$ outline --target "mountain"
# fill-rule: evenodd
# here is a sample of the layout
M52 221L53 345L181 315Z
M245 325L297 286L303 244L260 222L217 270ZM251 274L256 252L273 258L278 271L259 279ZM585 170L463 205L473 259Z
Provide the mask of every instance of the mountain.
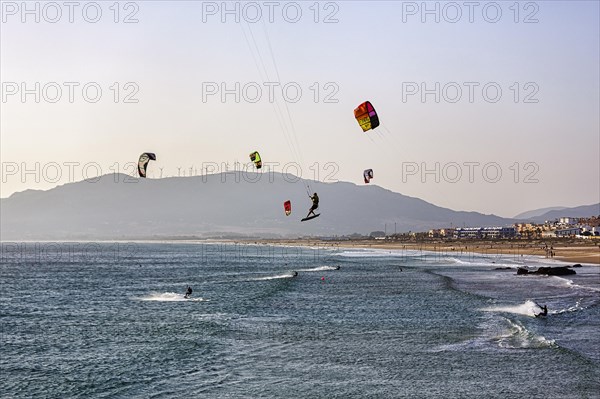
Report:
M559 210L553 210L545 213L532 219L538 223L542 223L547 220L550 221L563 217L576 217L574 218L596 216L600 215L600 203L595 204L570 208L566 208Z
M518 215L514 216L514 219L518 219L525 220L540 216L550 211L567 209L567 207L546 207L548 208L535 209L537 210L532 210L518 214Z
M357 185L345 182L325 183L302 180L294 176L277 173L258 173L235 172L192 177L176 177L160 179L139 179L120 174L108 174L96 179L66 184L46 191L28 190L0 200L0 232L3 240L38 239L124 239L183 236L203 236L227 233L245 234L249 237L316 235L342 235L356 232L366 234L376 230L383 230L386 223L388 233L393 232L395 223L398 232L417 231L454 226L490 226L511 224L513 220L472 212L459 212L444 208L373 185ZM301 222L311 204L304 183L319 194L321 217L308 222ZM283 210L283 201L292 200L292 216L286 217Z

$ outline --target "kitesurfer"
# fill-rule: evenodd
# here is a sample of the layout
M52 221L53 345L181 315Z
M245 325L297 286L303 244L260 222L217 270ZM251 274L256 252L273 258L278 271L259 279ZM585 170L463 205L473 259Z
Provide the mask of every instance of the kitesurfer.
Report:
M294 277L298 276L298 272L297 271L293 271L292 277Z
M186 292L186 293L184 297L185 298L187 299L188 298L192 295L192 288L189 286L188 285Z
M309 213L307 214L307 218L309 217L312 212L313 217L314 216L316 216L314 212L318 207L319 205L319 198L316 192L315 192L313 196L309 196L312 201L312 205L310 209L309 208Z
M534 316L538 317L541 316L546 316L548 311L546 305L542 306L538 305L538 306L542 311L542 312Z

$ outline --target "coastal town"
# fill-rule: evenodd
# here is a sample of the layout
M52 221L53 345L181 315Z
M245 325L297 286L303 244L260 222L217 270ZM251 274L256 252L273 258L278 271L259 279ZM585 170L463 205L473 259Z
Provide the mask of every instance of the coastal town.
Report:
M542 223L524 222L515 223L509 226L501 226L491 227L487 226L471 227L449 227L432 229L421 232L388 232L386 223L384 230L373 231L367 235L359 233L337 236L301 237L305 238L317 238L324 241L346 241L372 239L376 240L397 241L468 240L539 240L559 238L600 240L600 215L580 218L570 217L563 217Z
M428 238L438 238L473 239L510 239L514 238L521 239L567 238L575 238L588 239L592 238L600 239L600 216L584 218L563 217L552 221L547 221L541 224L531 223L516 223L512 226L502 227L468 227L433 229L428 231Z
M582 218L562 217L542 223L518 222L510 226L490 227L448 227L419 232L388 233L386 224L383 231L374 231L367 235L356 233L342 236L320 237L303 237L296 240L264 240L271 243L285 243L291 245L306 244L338 247L426 251L442 254L455 253L465 257L477 253L497 257L504 255L518 257L529 255L551 258L565 262L595 264L600 264L600 215Z

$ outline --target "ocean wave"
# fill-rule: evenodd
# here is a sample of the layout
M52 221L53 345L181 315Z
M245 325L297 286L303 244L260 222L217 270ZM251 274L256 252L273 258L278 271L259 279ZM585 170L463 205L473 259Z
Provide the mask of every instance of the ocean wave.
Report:
M134 298L142 301L148 301L171 302L182 302L186 301L195 302L204 302L209 300L200 297L194 298L196 297L185 298L184 294L175 293L171 292L166 292L162 293L154 293L144 297Z
M571 288L576 289L581 289L596 292L600 292L600 288L598 287L594 287L584 286L579 284L575 284L574 281L563 277L555 276L551 276L553 280L558 282L562 286Z
M530 331L520 323L501 316L500 320L496 317L491 317L479 326L480 334L476 337L467 340L462 342L441 345L430 350L432 352L457 351L473 350L478 351L490 351L515 349L536 349L553 348L557 347L555 340L545 338Z
M318 267L306 269L297 269L297 271L302 272L312 272L321 271L338 270L338 267L336 266L320 266Z
M335 253L331 254L331 256L349 257L353 258L362 257L368 258L383 257L413 257L420 256L419 251L411 250L401 250L393 249L395 250L375 249L356 249L352 250L348 250Z
M269 276L260 277L248 279L247 281L264 281L278 279L286 279L295 277L295 275L291 272L289 273L279 275Z
M557 347L555 340L545 338L530 331L520 323L513 321L509 319L505 319L508 326L507 330L493 339L498 343L499 347L507 349L541 348L550 348Z
M485 308L480 310L491 312L500 312L518 314L527 316L531 317L535 317L541 310L538 304L531 300L528 300L520 305L498 306Z
M499 267L510 267L516 270L517 266L518 267L523 265L519 263L506 262L510 260L500 258L496 260L492 261L480 257L472 258L472 260L467 260L461 259L457 257L448 257L448 261L452 262L458 265L471 266L476 266Z
M572 305L564 308L551 311L550 314L557 315L582 311L592 308L598 305L599 301L598 298L580 298Z
M574 281L563 277L555 276L548 276L552 278L552 280L557 282L559 284L558 285L566 287L577 287L577 285L574 285Z
M452 264L468 266L510 267L515 268L524 265L525 259L516 259L511 255L499 255L481 254L470 252L466 252L462 254L458 251L452 251L446 250L442 252L429 250L409 249L383 249L361 248L344 250L330 255L351 258L369 258L388 257L415 258L425 262L432 261L438 262L443 261Z

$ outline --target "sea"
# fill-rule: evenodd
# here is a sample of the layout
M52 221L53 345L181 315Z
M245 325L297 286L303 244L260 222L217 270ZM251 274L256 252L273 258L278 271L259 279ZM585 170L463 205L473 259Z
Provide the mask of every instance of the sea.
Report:
M254 243L184 242L3 242L0 269L0 398L545 398L600 398L600 267L585 264L569 276L516 275L516 268L566 265L557 261L531 256L409 250L349 249L331 245L282 246ZM549 315L537 318L541 305L547 305ZM188 285L194 290L190 298L183 297Z

